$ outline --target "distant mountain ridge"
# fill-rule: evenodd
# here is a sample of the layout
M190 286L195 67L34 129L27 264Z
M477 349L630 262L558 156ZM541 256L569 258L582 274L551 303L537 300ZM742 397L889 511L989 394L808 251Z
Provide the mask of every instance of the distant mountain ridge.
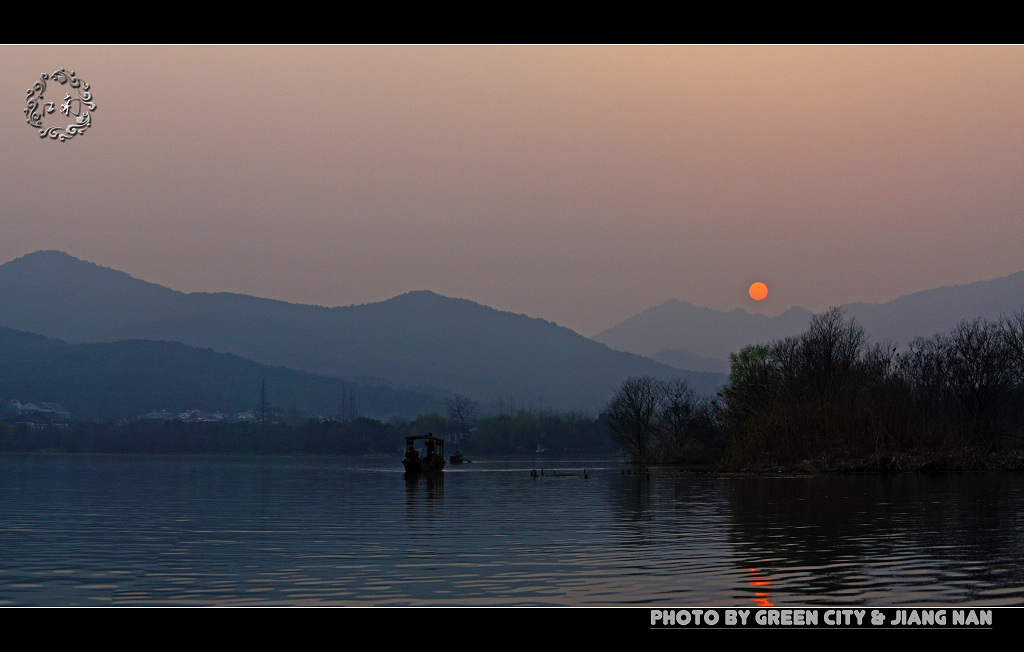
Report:
M843 307L862 324L875 341L891 341L897 344L905 344L914 338L948 331L961 321L982 317L993 319L1009 314L1024 307L1024 270L1004 277L955 286L946 286L902 296L883 304L851 303Z
M411 387L429 387L465 394L486 403L500 396L523 407L596 410L603 406L624 378L631 375L683 376L699 391L712 393L724 379L723 375L682 371L637 355L614 350L545 320L503 312L467 300L447 298L428 291L410 292L380 303L332 308L303 305L228 293L184 293L136 279L125 273L79 260L62 252L43 250L0 265L0 325L75 343L129 340L167 340L234 354L267 365L279 365L324 376L378 378Z
M751 344L766 343L803 332L809 324L812 313L802 308L792 308L776 317L752 314L742 309L725 312L696 306L674 299L644 311L591 338L615 349L637 353L670 364L684 364L691 360L691 368L727 372L729 354ZM948 331L960 321L983 317L994 319L1024 307L1024 270L1005 277L958 286L947 286L906 295L883 304L854 303L843 306L847 313L862 324L874 343L887 341L904 346L917 337Z
M304 414L356 416L412 418L420 414L443 409L443 396L388 386L348 382L284 368L261 365L235 355L191 347L177 342L133 340L104 343L72 344L59 340L0 326L0 399L51 400L68 407L75 419L110 420L135 416L158 409L177 413L194 409L212 412L237 412L258 410L262 385L266 381L268 405L273 409L298 409Z

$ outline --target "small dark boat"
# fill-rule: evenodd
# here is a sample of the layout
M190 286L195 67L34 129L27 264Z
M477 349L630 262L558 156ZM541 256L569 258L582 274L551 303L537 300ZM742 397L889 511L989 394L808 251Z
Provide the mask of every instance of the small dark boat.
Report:
M433 436L432 434L406 437L406 444L405 455L402 461L406 473L437 472L443 471L445 465L444 446L444 440ZM422 455L416 448L418 441L425 441L425 448Z
M451 464L461 464L469 460L465 460L463 453L461 451L457 451L452 455L450 456L449 460Z

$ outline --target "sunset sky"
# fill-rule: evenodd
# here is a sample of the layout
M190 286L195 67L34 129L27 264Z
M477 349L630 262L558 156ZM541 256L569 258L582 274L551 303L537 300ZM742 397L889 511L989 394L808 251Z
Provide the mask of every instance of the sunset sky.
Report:
M795 304L815 311L848 302L882 302L915 291L994 278L1024 269L1024 46L0 46L3 109L0 125L0 264L39 249L54 249L179 290L238 292L294 302L335 306L381 301L410 290L424 289L546 319L591 336L671 297L706 307L778 314ZM25 119L26 92L40 76L64 67L90 85L96 106L89 131L66 142L40 138ZM755 280L768 284L768 299L756 303L747 292ZM50 80L45 98L60 105L66 89ZM48 116L46 125L66 125L64 116Z

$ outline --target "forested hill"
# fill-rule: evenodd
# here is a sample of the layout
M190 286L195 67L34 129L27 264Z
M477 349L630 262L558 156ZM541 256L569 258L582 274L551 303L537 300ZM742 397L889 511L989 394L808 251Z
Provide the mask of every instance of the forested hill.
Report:
M0 327L0 399L60 403L70 410L73 418L114 419L160 410L176 413L191 409L230 413L258 409L262 382L265 378L270 408L293 409L309 414L408 418L443 409L443 396L393 387L352 382L276 367L261 365L237 356L165 341L123 341L111 343L76 344Z

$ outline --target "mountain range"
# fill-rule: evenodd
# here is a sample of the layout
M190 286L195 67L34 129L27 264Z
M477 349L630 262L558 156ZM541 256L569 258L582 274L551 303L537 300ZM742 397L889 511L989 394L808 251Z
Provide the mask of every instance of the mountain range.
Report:
M14 379L17 348L49 353L17 364L59 369L59 360L77 360L80 366L64 375L118 392L146 395L132 383L158 388L148 409L204 408L200 404L173 406L158 402L176 384L205 388L202 395L226 397L224 403L251 405L256 379L270 376L286 390L278 406L324 410L338 404L344 383L360 385L360 413L376 416L414 414L416 410L437 409L451 393L465 394L488 406L600 411L624 378L633 375L685 378L700 393L713 394L726 378L728 355L746 345L769 342L805 330L813 314L797 307L773 318L739 309L724 313L673 299L634 316L591 339L547 321L425 291L410 292L379 303L328 308L227 293L181 293L57 251L39 251L0 265L0 327L14 330L0 333L0 373ZM914 293L883 304L848 304L845 311L863 324L873 340L904 344L917 337L947 331L960 320L1004 315L1024 307L1023 271L1002 278ZM0 395L30 397L9 382L0 385ZM135 376L109 363L131 358ZM27 333L62 340L46 344L23 338ZM60 402L61 397L33 395L33 399ZM90 348L85 345L105 344L111 348ZM387 388L388 396L369 388Z
M634 374L685 378L696 390L711 394L725 378L720 374L683 371L628 352L617 351L553 323L423 291L410 292L379 303L330 308L297 304L230 293L182 293L55 251L39 251L0 265L0 326L63 340L70 344L119 342L125 340L168 341L235 355L265 365L277 365L318 375L352 380L385 382L434 394L462 393L489 405L500 397L504 405L595 411L603 407L623 379Z
M802 308L794 307L775 317L753 314L741 309L725 312L700 307L674 299L644 311L591 338L618 350L629 351L678 367L727 373L729 354L751 344L766 343L803 332L809 324L813 313ZM958 286L948 286L909 294L882 304L851 303L841 307L864 327L872 341L905 345L914 339L948 331L960 321L981 317L996 319L1024 308L1024 270L1004 277Z

